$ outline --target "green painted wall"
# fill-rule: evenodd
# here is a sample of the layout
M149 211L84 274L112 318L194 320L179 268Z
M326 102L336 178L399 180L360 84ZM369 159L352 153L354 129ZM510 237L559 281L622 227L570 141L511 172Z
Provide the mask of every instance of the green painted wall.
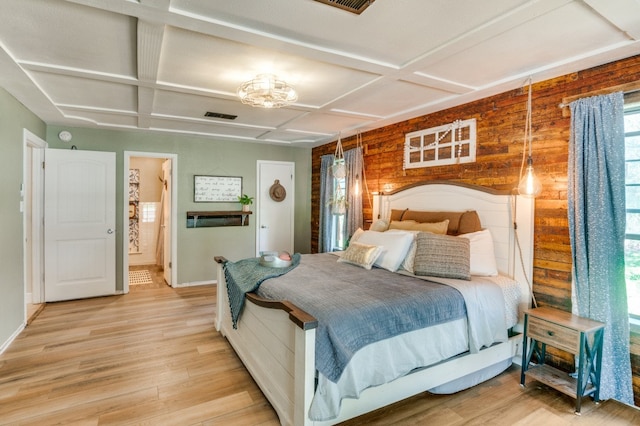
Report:
M34 134L44 139L46 127L44 123L2 88L0 88L0 198L0 218L2 222L0 229L0 347L22 326L25 317L23 257L23 218L19 208L21 199L20 190L23 177L23 128L27 129Z
M213 280L215 273L213 257L219 254L233 260L255 256L255 216L250 217L250 226L186 229L186 212L192 210L238 210L240 206L236 203L193 203L193 174L243 176L243 192L253 196L256 192L256 178L257 160L291 161L295 163L296 176L295 183L295 228L294 247L296 252L309 253L311 237L311 149L219 140L209 138L134 131L120 131L48 126L46 139L50 148L70 149L71 144L82 150L112 151L116 153L117 161L116 181L117 234L116 238L117 288L122 290L122 239L127 231L122 219L124 174L124 151L169 153L178 155L178 192L177 217L178 221L177 242L178 284ZM57 135L62 129L71 131L73 138L70 143L61 142Z

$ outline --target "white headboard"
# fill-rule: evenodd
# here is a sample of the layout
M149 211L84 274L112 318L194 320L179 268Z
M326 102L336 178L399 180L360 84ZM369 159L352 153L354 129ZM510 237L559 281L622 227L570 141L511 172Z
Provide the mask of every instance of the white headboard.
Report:
M533 249L534 199L514 195L509 192L499 191L489 188L456 182L438 181L428 181L411 185L386 194L379 194L374 197L373 219L389 219L392 209L402 210L407 209L425 211L459 211L476 210L480 218L482 227L490 230L494 241L496 260L499 271L513 278L520 284L522 297L521 308L529 307L531 299L529 284L533 278Z

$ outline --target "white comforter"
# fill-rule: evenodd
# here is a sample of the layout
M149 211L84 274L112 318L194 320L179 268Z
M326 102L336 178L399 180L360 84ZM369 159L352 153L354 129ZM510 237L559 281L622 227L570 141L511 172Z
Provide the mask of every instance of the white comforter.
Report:
M471 281L431 277L420 277L452 286L460 291L464 298L467 309L467 318L407 333L366 346L356 353L347 366L337 383L332 382L321 374L318 375L318 383L311 406L309 416L313 420L331 420L339 415L342 398L357 398L364 389L386 383L407 374L417 368L428 366L468 351L475 353L484 346L508 340L507 330L516 323L506 319L517 319L517 298L514 304L512 300L518 289L517 283L505 277L473 277Z

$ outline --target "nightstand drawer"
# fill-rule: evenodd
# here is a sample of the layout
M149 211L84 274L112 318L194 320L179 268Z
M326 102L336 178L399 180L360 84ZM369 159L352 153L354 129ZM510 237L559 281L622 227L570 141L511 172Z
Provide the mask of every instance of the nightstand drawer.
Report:
M527 336L543 343L549 344L553 346L571 353L576 354L579 352L580 333L578 330L567 328L552 322L548 321L529 315L527 326Z

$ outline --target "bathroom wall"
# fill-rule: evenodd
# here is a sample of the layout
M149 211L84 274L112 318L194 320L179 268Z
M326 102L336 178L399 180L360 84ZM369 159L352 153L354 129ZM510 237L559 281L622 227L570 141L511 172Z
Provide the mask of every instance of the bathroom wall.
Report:
M130 238L137 238L136 243L130 242L129 265L147 265L156 263L156 243L159 231L162 194L162 163L166 160L158 158L132 157L130 161L130 170L139 170L138 199L135 204L136 214L130 221ZM131 232L137 223L137 232Z

